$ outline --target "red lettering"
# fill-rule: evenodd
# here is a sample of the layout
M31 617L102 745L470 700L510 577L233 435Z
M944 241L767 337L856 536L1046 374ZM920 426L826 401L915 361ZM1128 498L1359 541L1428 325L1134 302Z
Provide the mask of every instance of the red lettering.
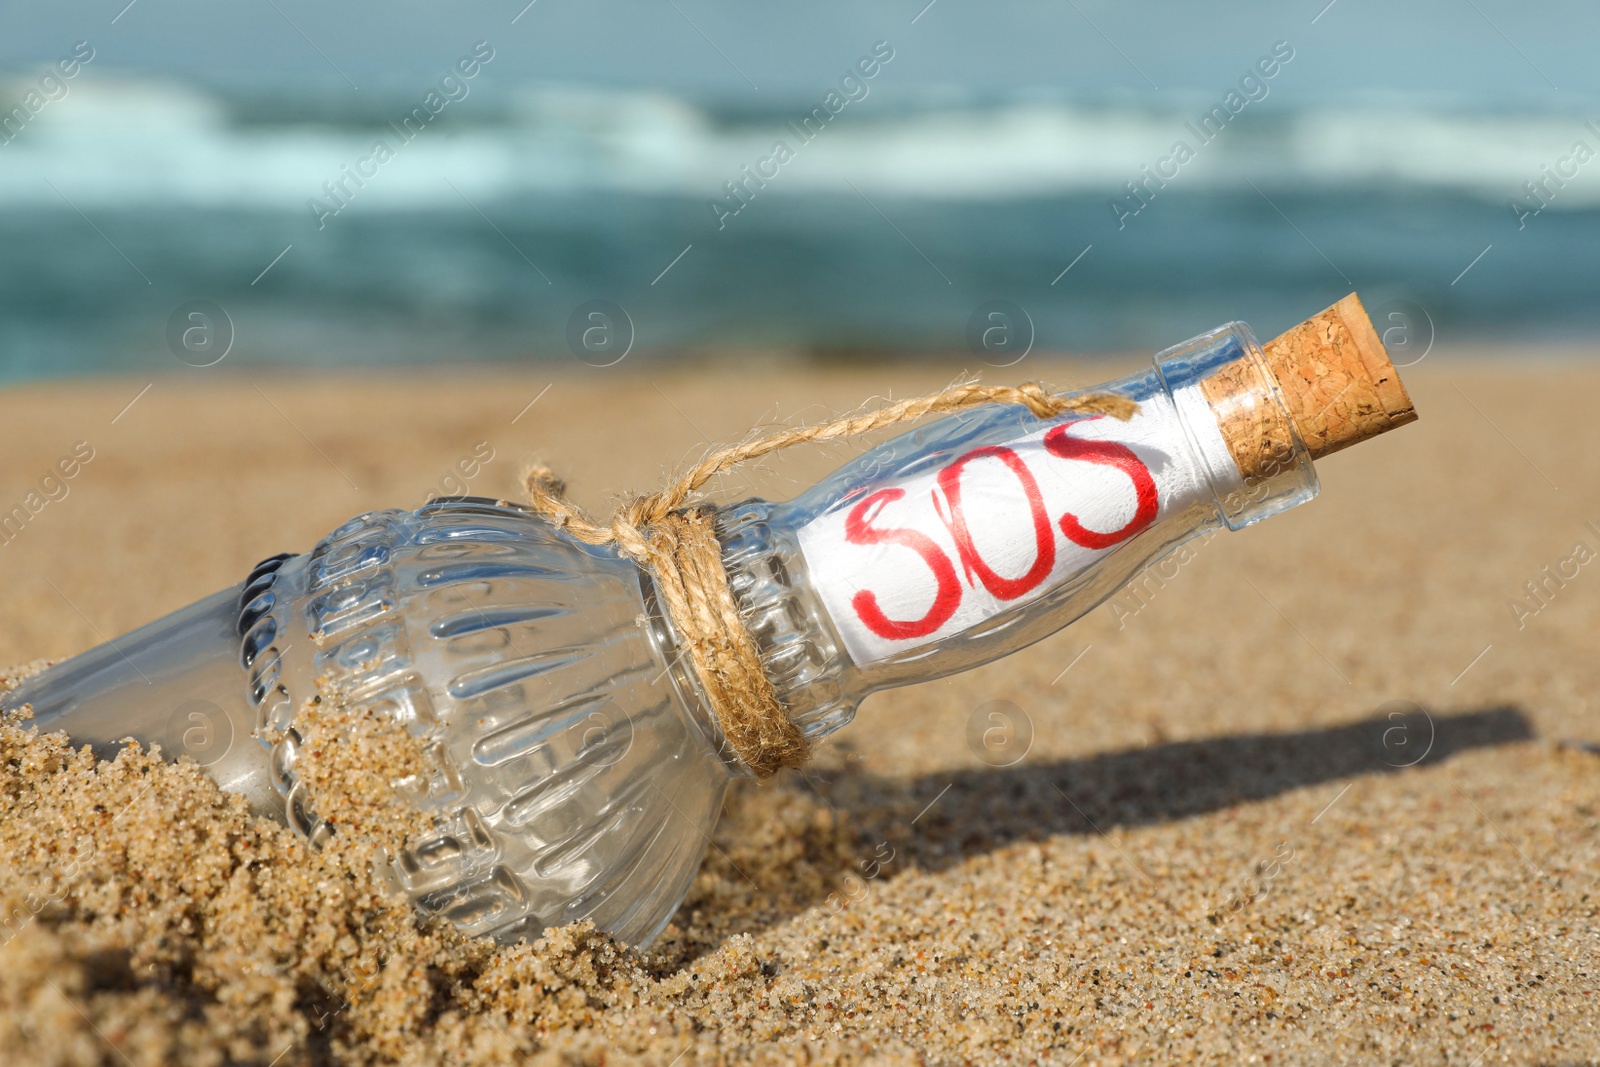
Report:
M953 564L933 540L916 530L901 528L876 528L871 525L882 506L905 497L904 489L890 488L873 493L852 508L845 521L845 538L851 544L866 545L893 543L915 550L927 565L936 583L935 597L927 613L920 619L904 621L889 619L880 608L875 593L859 590L852 599L852 606L862 621L874 634L887 639L905 639L926 636L934 632L954 615L962 598L961 585Z
M1052 429L1044 438L1044 447L1057 457L1100 464L1117 469L1127 476L1133 484L1137 501L1134 516L1125 526L1114 532L1102 533L1086 529L1071 512L1061 516L1060 527L1067 538L1080 546L1094 550L1106 549L1130 538L1151 525L1158 511L1158 499L1156 483L1148 468L1130 448L1114 442L1082 440L1068 435L1074 427L1102 416L1093 417Z
M938 484L949 504L950 514L945 520L955 542L969 584L974 573L989 592L1000 600L1016 599L1036 587L1052 570L1055 560L1054 536L1036 479L1018 454L1009 447L989 446L971 450L940 472ZM1030 509L1036 541L1036 558L1030 569L1018 578L1006 578L996 573L982 561L973 542L965 517L961 499L961 477L966 464L973 460L992 457L999 460L1014 473L1024 492Z

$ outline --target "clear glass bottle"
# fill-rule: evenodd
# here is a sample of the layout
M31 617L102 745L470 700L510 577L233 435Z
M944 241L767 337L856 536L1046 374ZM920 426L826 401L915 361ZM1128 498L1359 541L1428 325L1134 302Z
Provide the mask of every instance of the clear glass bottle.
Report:
M351 518L306 554L269 557L236 586L46 671L4 698L8 708L30 703L37 723L109 752L128 736L196 757L222 785L316 841L331 831L296 776L295 711L323 676L424 740L434 771L414 802L438 817L437 831L393 859L390 873L401 892L471 932L508 940L582 918L634 944L648 943L670 919L694 877L731 781L747 772L727 747L646 573L614 549L581 545L524 507L485 499L458 498ZM937 420L872 448L797 498L780 504L754 499L720 508L717 524L730 586L786 711L814 742L847 724L870 692L976 666L1024 647L1077 619L1183 541L1223 524L1235 530L1313 497L1318 483L1283 394L1248 327L1233 323L1162 353L1152 369L1104 386L1141 404L1134 420L1037 419L1023 407L991 405ZM1280 455L1267 464L1240 463L1224 433L1241 418L1277 428ZM938 527L907 533L914 508L933 508ZM953 571L960 603L920 607L946 594ZM868 606L880 633L847 614ZM1236 384L1223 394L1205 385L1223 376Z

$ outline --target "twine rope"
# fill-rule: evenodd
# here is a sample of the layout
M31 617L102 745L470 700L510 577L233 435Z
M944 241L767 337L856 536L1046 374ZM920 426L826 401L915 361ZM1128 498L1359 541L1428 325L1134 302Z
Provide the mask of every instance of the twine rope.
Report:
M885 404L877 409L808 427L785 430L717 449L658 492L626 498L606 522L598 522L565 496L565 484L547 466L532 465L522 474L531 508L578 540L594 546L616 545L619 551L651 571L683 650L687 653L730 747L757 777L768 777L783 767L802 766L810 757L810 743L801 729L788 717L761 663L759 647L744 625L724 571L714 527L715 508L696 502L698 491L711 479L731 469L798 444L852 437L927 416L995 403L1025 406L1039 420L1070 413L1108 415L1125 421L1138 410L1135 402L1109 393L1060 396L1036 381L1018 386L986 386L966 380L935 394Z

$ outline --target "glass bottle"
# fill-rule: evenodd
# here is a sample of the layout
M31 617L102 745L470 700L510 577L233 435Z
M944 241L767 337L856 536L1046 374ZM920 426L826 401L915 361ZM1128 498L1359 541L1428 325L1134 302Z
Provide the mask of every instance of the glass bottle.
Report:
M407 794L437 821L433 833L392 858L386 874L420 909L506 941L585 917L626 942L649 943L688 892L731 782L748 771L726 745L647 574L613 547L585 546L518 504L464 497L354 517L302 555L269 556L238 585L52 668L3 697L5 707L31 706L35 722L109 754L128 736L198 760L221 785L318 843L338 828L297 780L296 708L325 680L422 739L433 771ZM1041 421L1021 406L990 405L936 420L872 448L790 502L749 499L718 509L717 528L730 588L786 712L814 743L849 723L868 693L973 667L1025 647L1077 619L1184 541L1222 525L1237 530L1315 496L1312 458L1415 417L1363 313L1354 322L1347 309L1338 329L1362 335L1341 357L1320 334L1265 354L1243 323L1224 326L1159 354L1152 368L1101 387L1139 402L1131 421L1073 416ZM1314 415L1319 382L1292 376L1310 349L1338 358L1358 396L1378 395L1341 422L1342 400Z

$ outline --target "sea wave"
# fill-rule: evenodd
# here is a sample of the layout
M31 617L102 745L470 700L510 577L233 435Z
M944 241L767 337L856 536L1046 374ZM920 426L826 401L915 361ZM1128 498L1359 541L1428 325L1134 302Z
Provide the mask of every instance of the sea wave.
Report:
M1204 110L1034 101L905 109L869 97L807 141L806 110L731 120L688 101L661 94L548 88L526 91L476 115L470 100L407 140L404 157L362 185L364 210L429 210L455 195L491 199L583 191L719 198L780 140L797 154L772 183L772 195L865 193L915 199L996 200L1069 194L1123 195L1181 141L1196 154L1175 180L1195 190L1243 187L1246 179L1262 189L1438 189L1498 201L1527 196L1526 182L1545 182L1552 211L1600 204L1600 185L1572 155L1576 144L1600 151L1600 127L1579 114L1486 114L1379 106L1253 111L1207 142L1199 122ZM399 124L412 106L396 99L392 119L325 123L238 121L228 101L186 86L100 81L81 84L0 147L0 204L167 205L274 210L302 209L381 141L396 149L408 133ZM1549 185L1552 170L1567 176Z

